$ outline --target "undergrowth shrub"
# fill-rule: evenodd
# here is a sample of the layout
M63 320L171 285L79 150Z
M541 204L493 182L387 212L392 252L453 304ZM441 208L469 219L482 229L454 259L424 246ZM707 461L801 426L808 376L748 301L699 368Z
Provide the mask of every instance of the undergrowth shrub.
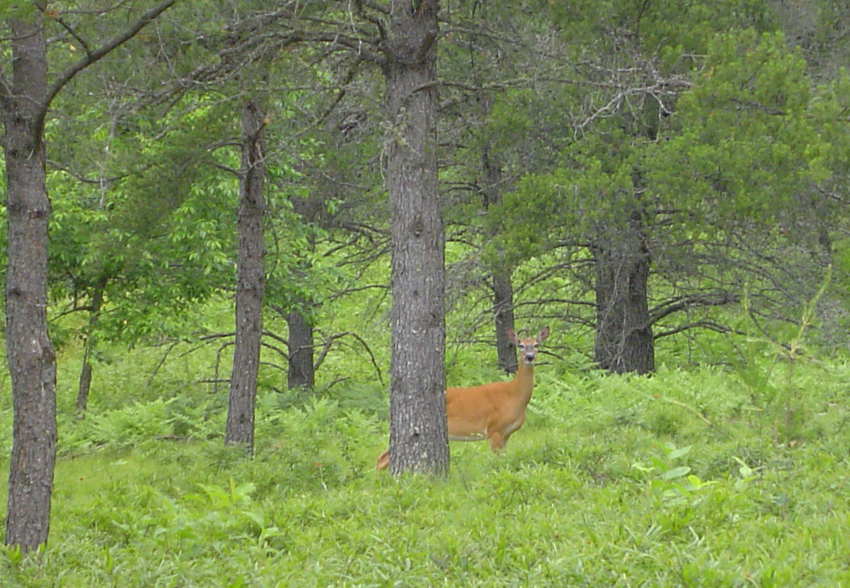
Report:
M567 380L561 380L545 376L539 378L530 410L544 420L568 427L580 426L585 430L601 431L609 427L627 428L634 427L643 428L660 438L675 438L706 434L724 426L729 419L740 413L747 400L745 392L726 372L713 368L696 369L691 372L662 368L653 377L631 376L612 376L599 372L589 372Z
M842 425L845 368L836 368L823 386L812 389L812 420L822 419L829 436L796 443L778 443L770 426L739 428L735 404L748 395L731 374L713 370L701 390L698 377L662 370L654 378L618 378L585 373L566 384L551 376L540 379L526 426L512 438L507 453L493 456L485 443L453 444L451 478L438 482L417 475L398 479L374 472L374 459L384 445L384 425L374 412L353 409L327 394L281 409L274 394L259 396L255 458L223 445L223 425L204 413L213 409L170 400L129 406L123 415L107 409L89 414L92 423L66 422L63 426L91 427L100 443L108 430L122 440L76 457L65 456L58 464L51 542L40 564L0 555L1 577L10 587L75 586L437 586L655 586L844 585L848 544L845 532L850 494L842 472L850 467L849 428ZM178 426L209 427L210 434L142 442L140 436ZM658 414L669 414L678 424L672 435L652 425ZM176 425L175 414L191 422ZM126 420L138 417L136 428Z
M373 442L381 428L374 413L367 413L355 408L343 408L338 400L325 396L314 396L302 405L281 409L276 394L263 394L258 399L255 418L255 441L259 458L265 450L274 455L279 467L288 477L313 481L317 486L337 485L362 471L359 462L363 459L362 448ZM207 396L200 399L184 398L159 399L148 402L134 402L118 409L102 410L91 409L83 420L63 415L60 421L60 455L73 455L98 449L118 452L132 448L156 453L159 445L176 441L184 442L213 441L216 448L210 452L217 468L227 469L244 459L244 452L223 447L226 414L219 398Z
M226 392L187 387L176 370L163 372L153 387L139 375L123 385L117 369L101 382L117 386L108 401L94 397L85 420L72 419L73 391L67 388L60 413L60 446L50 544L39 562L0 551L0 585L14 587L75 586L470 586L769 586L848 585L846 524L850 492L845 473L850 467L850 364L834 358L826 365L799 359L790 373L765 344L757 343L743 377L736 366L677 369L661 365L653 377L609 376L582 364L541 366L526 425L512 437L506 454L492 455L486 443L452 444L451 478L438 482L417 475L397 479L374 471L375 458L386 446L386 389L379 384L342 381L318 393L261 393L257 400L255 457L223 444ZM0 444L10 444L11 403L0 399ZM454 383L480 383L484 369L459 365ZM788 420L784 409L787 397L805 405Z
M377 418L386 420L388 412L387 387L378 382L347 382L346 384L330 388L313 390L306 388L300 388L281 393L276 393L267 397L270 410L284 411L290 408L303 408L313 402L318 398L325 398L337 402L342 409L352 409L377 416Z
M59 449L60 455L90 450L94 448L107 448L116 452L131 447L143 447L174 439L206 439L223 435L225 415L219 410L212 410L213 401L208 399L200 402L176 398L158 399L146 402L136 401L116 409L98 410L92 407L83 419L60 414L60 438Z
M263 404L263 408L256 422L257 435L271 440L269 448L282 472L309 487L328 487L341 485L353 477L362 475L367 466L361 462L363 458L361 448L377 435L380 429L375 417L356 409L344 409L337 400L324 397L315 397L301 408L293 407L283 411L276 410L274 400Z
M101 447L119 450L151 442L164 436L173 434L170 424L168 405L171 401L161 400L150 402L134 402L121 408L103 411L98 413L91 410L85 419L64 418L60 426L60 451L63 453Z

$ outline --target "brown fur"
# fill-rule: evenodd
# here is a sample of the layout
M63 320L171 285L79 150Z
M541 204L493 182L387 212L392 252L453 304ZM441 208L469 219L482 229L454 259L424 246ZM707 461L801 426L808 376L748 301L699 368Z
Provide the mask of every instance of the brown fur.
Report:
M509 436L522 426L525 420L526 408L531 398L533 390L533 372L539 344L543 343L549 335L549 327L544 327L536 338L517 339L515 332L509 328L507 332L510 339L520 351L520 359L517 374L513 380L497 382L466 388L451 388L446 391L446 408L450 440L459 441L474 441L487 439L493 452L504 450ZM389 451L385 451L377 460L377 470L387 469L389 463Z

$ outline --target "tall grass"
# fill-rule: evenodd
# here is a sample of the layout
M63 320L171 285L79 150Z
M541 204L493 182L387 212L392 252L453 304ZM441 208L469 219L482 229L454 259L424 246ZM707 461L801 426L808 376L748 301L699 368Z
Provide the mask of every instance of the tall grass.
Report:
M50 542L40 557L23 556L7 547L0 557L0 587L32 587L447 586L849 586L850 436L846 361L797 362L789 378L806 409L789 436L782 407L764 401L776 387L788 385L789 371L776 369L776 357L755 358L752 373L716 368L685 370L662 367L654 377L613 377L552 364L541 369L526 426L513 436L506 455L492 456L485 443L452 445L452 474L445 483L414 476L398 480L374 471L374 460L386 445L385 407L374 389L353 383L296 402L267 390L258 403L256 457L252 460L222 445L224 392L163 395L116 388L116 397L95 403L85 421L75 421L63 411ZM0 422L10 422L10 408L3 407Z

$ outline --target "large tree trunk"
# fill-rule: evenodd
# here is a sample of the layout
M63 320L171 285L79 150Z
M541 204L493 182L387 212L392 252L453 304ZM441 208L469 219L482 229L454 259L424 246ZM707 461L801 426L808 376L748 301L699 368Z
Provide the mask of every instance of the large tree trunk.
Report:
M8 261L6 292L6 347L11 378L14 410L13 445L10 463L5 539L5 544L18 545L24 551L35 549L48 538L57 438L55 387L56 365L54 349L47 330L47 293L48 223L51 207L46 188L45 151L40 123L46 107L47 75L46 43L40 13L33 11L28 20L13 20L11 24L13 76L10 94L3 97L7 191Z
M254 439L254 417L262 331L262 310L265 292L264 245L263 223L265 210L264 191L264 112L258 101L250 100L244 104L242 122L243 127L242 172L237 228L239 242L236 302L236 335L225 440L226 445L244 445L249 453L253 453Z
M12 451L9 476L5 542L28 552L47 542L56 448L56 359L47 328L47 292L48 228L51 206L46 187L44 123L50 101L78 73L127 41L177 0L164 0L160 4L145 12L124 31L98 47L88 47L83 57L57 76L53 86L48 86L47 73L48 65L43 16L38 3L21 10L18 18L9 18L12 72L11 82L0 72L0 108L5 128L3 147L5 151L8 241L8 263L6 289L6 333L7 355L11 377L14 415Z
M289 360L288 365L288 385L290 389L301 388L313 389L315 385L314 351L313 338L313 327L303 310L297 309L290 312L286 317L289 332L288 341Z
M650 258L639 213L635 212L619 231L610 225L603 228L594 243L593 249L596 272L596 330L595 361L602 368L614 373L634 372L644 374L654 370L654 347L652 330L650 325L647 295L647 283L650 265Z
M508 373L515 373L518 367L516 353L507 333L507 329L515 329L513 306L513 289L511 275L511 269L505 264L503 252L499 250L498 255L499 259L490 268L496 347L499 367ZM484 184L482 188L485 206L487 210L501 203L502 170L498 162L494 161L488 144L484 146L482 158L482 164L484 172ZM497 235L494 228L493 236Z
M445 405L444 228L439 204L436 129L436 51L438 0L406 0L392 3L391 29L386 48L387 61L384 68L387 86L386 105L390 128L387 137L387 180L392 209L392 328L390 430L390 470L393 475L414 471L446 476L450 465Z

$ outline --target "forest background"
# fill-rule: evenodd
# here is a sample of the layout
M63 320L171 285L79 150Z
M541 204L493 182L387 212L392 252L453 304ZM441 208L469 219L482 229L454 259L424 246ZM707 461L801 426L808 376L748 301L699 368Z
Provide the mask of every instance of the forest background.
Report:
M847 574L846 541L837 530L848 519L846 375L848 268L847 217L850 8L838 0L693 2L614 0L606 2L441 2L432 42L437 74L412 93L434 92L438 201L445 230L445 370L450 385L490 382L517 365L503 330L551 327L530 420L503 459L490 459L482 446L454 447L449 481L384 480L370 471L385 446L392 334L393 147L407 144L405 127L388 115L393 3L52 2L30 6L3 2L2 88L11 90L18 26L35 18L44 25L50 99L43 121L44 183L50 199L46 318L56 355L57 474L51 540L37 561L13 547L6 521L5 571L11 585L134 585L354 585L501 585L570 582L577 585L840 585ZM246 264L244 239L252 235L265 248L255 382L241 380L234 306ZM250 430L253 461L225 443L236 387L256 391L256 447ZM0 412L0 456L13 455L13 384L6 370ZM13 103L4 105L6 174L0 187L10 201ZM248 185L262 185L252 228L245 225ZM410 2L415 15L436 3Z

